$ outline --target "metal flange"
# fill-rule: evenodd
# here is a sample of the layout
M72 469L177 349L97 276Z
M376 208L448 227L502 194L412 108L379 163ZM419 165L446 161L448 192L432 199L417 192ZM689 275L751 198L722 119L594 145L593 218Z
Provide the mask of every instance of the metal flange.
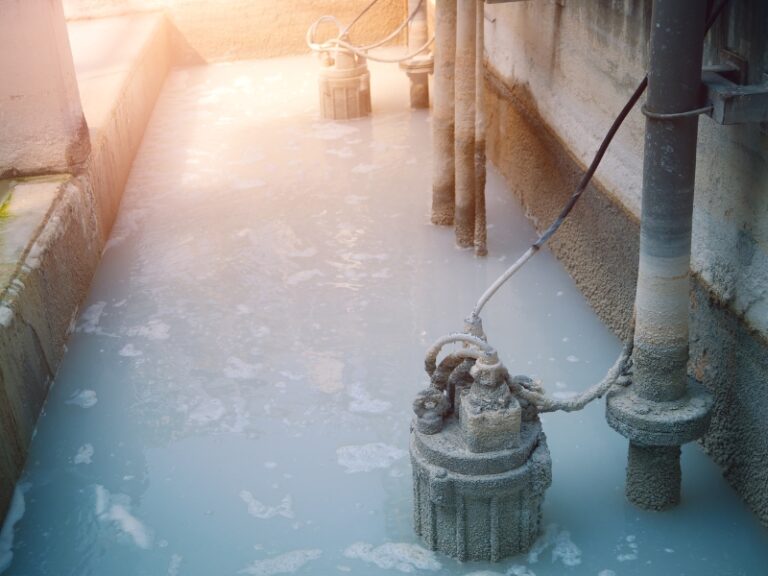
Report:
M633 390L632 385L608 393L606 405L606 418L611 427L637 445L650 447L679 446L697 439L704 435L708 429L711 417L713 398L710 392L694 379L690 379L684 396L678 400L666 402L656 402L640 398Z

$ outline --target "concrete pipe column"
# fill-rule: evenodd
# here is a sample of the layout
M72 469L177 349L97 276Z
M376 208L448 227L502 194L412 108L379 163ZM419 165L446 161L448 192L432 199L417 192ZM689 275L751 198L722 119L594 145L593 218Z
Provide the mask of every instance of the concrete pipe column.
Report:
M83 113L61 0L0 0L0 74L0 117L2 121L2 135L0 139L0 178L6 177L75 172L81 170L91 150L88 128Z
M410 85L410 108L419 109L429 108L429 74L433 72L433 55L427 51L415 56L411 59L400 64L401 68L405 70L408 76ZM427 0L408 0L408 14L415 14L408 27L408 53L414 53L425 45L429 41L427 10Z
M433 189L431 222L437 225L450 225L454 223L455 200L455 177L454 144L455 111L454 104L454 73L456 50L456 27L457 5L456 0L440 0L435 7L435 32L432 123L433 137Z
M474 246L475 228L475 147L476 77L475 73L476 59L476 30L477 0L458 0L457 7L456 61L455 74L455 145L456 191L455 225L456 241L460 247L470 247Z
M636 383L640 397L655 401L667 401L679 399L685 393L688 355L688 332L689 275L698 118L694 116L666 120L649 115L646 120L639 272L636 300L636 324L634 356ZM652 115L685 112L700 107L701 74L706 2L687 2L654 0L653 8L646 108Z
M640 254L636 302L636 324L633 355L634 367L633 384L625 391L614 394L608 399L608 422L630 440L626 493L631 502L645 509L667 509L680 501L680 445L701 436L708 428L712 397L695 382L688 383L687 368L689 349L688 339L689 275L698 118L695 114L684 114L701 107L700 96L703 43L707 2L685 2L678 0L653 0L651 27L643 179Z
M475 220L474 241L475 253L478 257L487 255L487 234L485 196L486 176L486 141L485 133L486 127L484 77L484 33L485 19L484 12L485 4L484 0L477 0L476 35L477 46L475 71L476 81L476 113L475 136Z

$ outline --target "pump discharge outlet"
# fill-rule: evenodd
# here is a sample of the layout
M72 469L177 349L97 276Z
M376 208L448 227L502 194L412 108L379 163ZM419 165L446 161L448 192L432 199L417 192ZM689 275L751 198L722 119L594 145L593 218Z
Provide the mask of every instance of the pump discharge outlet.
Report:
M366 59L341 47L335 50L322 53L322 65L319 76L320 105L322 119L341 120L363 117L369 115L371 111L370 76L367 65Z
M429 548L461 560L495 561L527 551L539 534L544 493L551 483L551 459L536 407L513 395L507 371L495 356L480 356L477 360L457 354L447 357L431 371L431 386L416 395L410 449L413 472L415 530Z

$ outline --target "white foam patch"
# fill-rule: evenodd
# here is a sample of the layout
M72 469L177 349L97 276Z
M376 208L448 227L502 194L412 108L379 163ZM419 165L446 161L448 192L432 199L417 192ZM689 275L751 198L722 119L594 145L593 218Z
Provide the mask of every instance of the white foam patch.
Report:
M311 137L322 140L336 140L356 133L360 130L353 126L347 124L332 122L325 122L323 123L316 123L312 125Z
M288 277L285 282L289 285L296 285L307 281L319 276L323 276L323 274L320 270L314 269L309 270L305 270L294 273L289 276Z
M568 362L575 363L579 362L579 358L577 356L573 355L570 355L566 357L566 359Z
M597 576L617 576L615 571L608 569L607 569L600 571Z
M93 456L95 452L93 445L89 443L87 443L81 446L80 446L73 460L75 465L86 464L91 464Z
M397 447L382 443L372 443L363 445L350 445L337 448L337 458L338 464L345 468L347 473L367 472L375 469L386 468L390 467L393 463L405 456L405 452Z
M372 413L374 414L386 412L391 407L391 403L387 401L372 398L364 388L361 383L357 382L350 385L347 392L351 399L349 406L350 412L367 413Z
M620 543L617 549L619 553L616 558L619 562L636 561L639 557L638 550L638 546L635 535L629 535L625 537L624 541Z
M31 486L30 484L21 484L15 486L2 528L0 528L0 573L4 572L11 564L13 557L14 530L17 523L21 520L24 515L26 510L25 499L25 495Z
M143 353L135 347L132 343L128 343L117 353L123 357L137 357L142 355Z
M139 229L140 225L147 217L148 210L144 208L137 208L133 209L125 209L121 210L113 228L111 235L103 250L104 253L121 244L135 232Z
M572 542L569 531L565 530L560 530L558 524L551 524L546 527L544 532L535 542L528 554L528 563L534 563L538 562L540 555L544 553L547 549L552 548L551 557L552 562L560 561L567 566L575 566L581 564L581 550Z
M326 154L334 155L340 158L349 158L354 157L355 153L351 148L347 147L337 148L330 148L326 149Z
M127 537L138 547L142 549L149 549L151 545L151 534L145 525L130 512L130 498L122 494L112 494L101 485L95 485L95 513L100 522L111 525Z
M534 572L527 567L520 565L513 565L506 571L506 576L536 576L535 572Z
M359 559L367 563L373 564L383 569L392 569L407 573L411 573L418 569L436 571L443 567L433 552L414 544L406 543L386 543L377 547L367 543L359 542L350 546L343 552L347 558Z
M189 414L189 419L193 422L199 425L205 425L220 420L226 412L224 405L219 398L203 397Z
M286 254L288 257L295 258L309 258L313 257L317 255L318 251L315 247L311 246L301 250L295 250L291 251Z
M182 561L183 557L177 554L173 554L171 558L167 572L168 576L178 576Z
M231 185L234 189L241 190L249 190L266 186L266 182L260 179L249 179L237 178L232 181Z
M270 519L277 516L291 519L295 517L292 507L292 499L290 495L286 495L277 506L268 506L255 499L252 493L246 490L240 491L240 498L246 503L249 514L255 518L264 519Z
M351 170L352 173L361 174L367 174L372 172L378 169L378 166L374 164L368 164L363 163L355 165Z
M250 380L256 378L262 367L260 364L253 364L247 363L236 357L232 356L227 359L223 372L229 378L240 380Z
M137 336L146 338L155 341L168 339L169 337L170 326L161 320L156 319L152 319L144 325L130 328L127 332L129 336Z
M90 305L82 314L80 318L80 321L76 329L77 332L90 333L100 333L99 323L107 303L102 301Z
M247 567L239 571L240 574L246 574L254 576L269 576L294 573L311 561L322 557L322 551L318 549L303 549L289 552L269 559L256 561Z
M64 403L71 405L75 405L85 409L93 407L98 401L96 392L92 390L78 390Z

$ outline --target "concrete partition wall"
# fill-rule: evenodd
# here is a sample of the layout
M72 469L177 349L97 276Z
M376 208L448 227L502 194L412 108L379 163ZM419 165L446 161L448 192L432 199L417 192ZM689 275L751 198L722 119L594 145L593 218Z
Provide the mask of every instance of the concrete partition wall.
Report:
M308 52L304 38L308 27L322 15L334 15L344 24L349 23L368 4L369 0L230 0L224 2L213 2L209 0L63 0L67 19L79 19L123 15L144 11L161 10L165 12L174 28L174 46L176 54L182 63L189 64L215 61L283 56ZM398 25L407 15L407 0L380 0L354 28L351 39L356 42L366 42L381 38ZM398 40L405 42L405 33Z
M80 101L77 82L71 56L65 20L60 2L47 0L0 0L0 69L2 76L0 83L0 125L2 129L0 140L0 178L66 172L81 167L89 152L88 132Z
M520 2L486 7L488 152L540 230L550 223L573 189L581 171L591 160L603 136L645 72L651 1L629 2ZM757 125L721 126L704 116L699 121L692 264L690 372L714 392L716 400L713 423L702 444L764 524L768 525L768 419L764 418L768 408L768 128ZM638 108L631 113L606 156L595 181L551 245L602 319L619 335L625 338L631 317L637 271L643 152L644 119ZM749 83L762 83L768 70L768 4L759 0L733 1L709 35L705 49L705 62L721 62L720 50L726 47L749 61Z
M23 114L2 117L3 134L0 143L19 153L13 179L0 179L0 199L3 203L0 264L0 519L5 511L22 468L38 417L59 364L80 305L86 295L117 211L129 169L171 62L166 19L158 13L88 22L66 28L60 0L0 0L0 9L18 8L15 13L36 18L25 30L0 37L1 94L13 96L0 101L1 112L23 105ZM72 120L79 120L80 140L67 138ZM53 30L63 29L63 41L52 47ZM0 12L0 28L5 27L10 10ZM49 174L35 179L25 175L38 173ZM56 27L49 18L58 14ZM18 42L7 47L5 40Z

